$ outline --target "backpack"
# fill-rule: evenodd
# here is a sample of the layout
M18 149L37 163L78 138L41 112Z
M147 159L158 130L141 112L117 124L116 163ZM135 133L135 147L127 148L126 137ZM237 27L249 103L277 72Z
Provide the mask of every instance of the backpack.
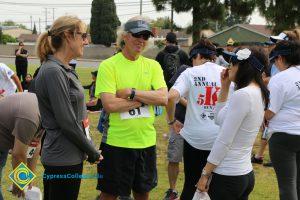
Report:
M170 53L169 53L165 51L165 53L163 61L163 71L165 80L168 84L169 81L177 71L181 64L180 61L179 53L180 49L179 48L176 52Z

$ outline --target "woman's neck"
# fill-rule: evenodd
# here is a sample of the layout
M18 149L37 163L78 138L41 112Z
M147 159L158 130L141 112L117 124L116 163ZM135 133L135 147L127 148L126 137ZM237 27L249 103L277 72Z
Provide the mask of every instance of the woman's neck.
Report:
M253 79L249 84L248 86L251 86L260 87L258 83L256 83Z
M54 57L55 57L62 62L65 66L65 67L70 68L69 65L70 60L72 59L71 56L67 56L69 55L65 52L63 51L58 51L54 53Z
M203 59L195 60L193 66L198 66L202 65L207 62L210 62L210 60L209 60L202 58Z

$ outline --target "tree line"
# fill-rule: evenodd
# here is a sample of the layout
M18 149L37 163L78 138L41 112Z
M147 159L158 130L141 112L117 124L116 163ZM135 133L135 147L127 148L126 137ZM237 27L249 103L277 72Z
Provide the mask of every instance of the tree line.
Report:
M191 12L193 18L191 26L188 28L193 36L193 41L198 41L199 39L201 30L208 28L217 30L217 31L233 25L237 23L249 23L251 14L252 14L256 8L262 16L266 18L268 26L272 29L275 34L287 29L292 29L299 25L300 21L300 17L299 13L300 9L300 0L271 0L267 1L261 0L152 0L153 3L157 11L165 10L167 5L171 5L177 13L184 12ZM115 42L116 34L116 28L120 23L120 22L116 14L116 8L114 0L93 0L92 5L91 32L92 42L98 44L110 45L111 42ZM164 19L158 19L155 23L165 27L171 28L170 19L166 18ZM175 29L181 29L174 24L173 25Z
M243 0L151 0L157 11L165 10L167 6L171 6L176 13L185 12L192 12L192 24L187 28L187 32L192 34L194 42L200 40L200 33L202 29L211 29L215 31L219 31L238 23L249 23L251 14L252 14L256 8L261 16L266 17L267 25L273 30L274 34L280 33L281 31L291 29L297 27L300 23L300 17L299 13L300 9L300 1L298 0ZM91 36L92 43L97 44L102 44L106 46L109 46L116 41L117 35L117 27L121 25L120 21L116 13L116 5L114 0L92 0L91 17L89 28ZM152 23L152 25L164 28L172 28L176 30L182 29L174 23L172 24L169 17L159 18ZM4 35L0 29L0 44L6 42L11 39ZM8 21L1 25L7 25L13 23L12 21ZM34 31L36 34L36 27ZM21 27L22 25L17 24Z

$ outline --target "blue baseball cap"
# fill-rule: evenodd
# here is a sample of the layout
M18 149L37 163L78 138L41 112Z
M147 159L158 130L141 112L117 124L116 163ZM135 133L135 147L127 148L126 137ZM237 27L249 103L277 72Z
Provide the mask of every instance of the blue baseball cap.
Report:
M134 34L142 32L147 32L151 35L154 36L154 35L151 30L149 23L143 20L136 20L132 21L129 21L125 24L124 29L126 31Z

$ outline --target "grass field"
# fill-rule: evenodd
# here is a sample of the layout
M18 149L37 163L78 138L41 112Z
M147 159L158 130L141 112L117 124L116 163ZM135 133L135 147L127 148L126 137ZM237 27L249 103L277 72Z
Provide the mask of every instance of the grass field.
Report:
M156 118L155 126L157 130L157 157L158 179L158 186L151 192L150 199L153 200L159 200L163 198L168 187L167 168L166 152L167 146L167 139L162 135L168 132L167 124L164 115ZM251 193L250 200L277 200L279 199L278 195L277 182L273 168L267 168L260 165L254 165L254 168L256 180L254 191ZM95 189L97 181L96 179L83 179L81 183L80 193L78 199L82 199L93 200L100 193ZM12 182L8 179L8 174L12 171L11 164L11 157L9 156L2 179L2 189L6 200L14 199L7 189ZM98 148L100 142L101 136L96 128L99 117L99 114L89 114L89 118L92 138ZM91 76L90 72L95 70L94 69L82 68L77 68L76 70L83 85L89 84L91 81ZM42 165L38 162L37 170L36 173L37 177L33 183L38 187L43 189L42 177L43 171ZM91 165L85 161L84 166L84 174L96 174L96 165ZM181 163L181 171L178 180L177 189L181 191L184 179L182 167L183 168ZM29 66L29 73L33 74L37 66ZM254 151L258 148L259 142L259 136L254 146ZM14 70L16 69L12 64L10 67ZM265 157L268 158L268 153L266 150Z

